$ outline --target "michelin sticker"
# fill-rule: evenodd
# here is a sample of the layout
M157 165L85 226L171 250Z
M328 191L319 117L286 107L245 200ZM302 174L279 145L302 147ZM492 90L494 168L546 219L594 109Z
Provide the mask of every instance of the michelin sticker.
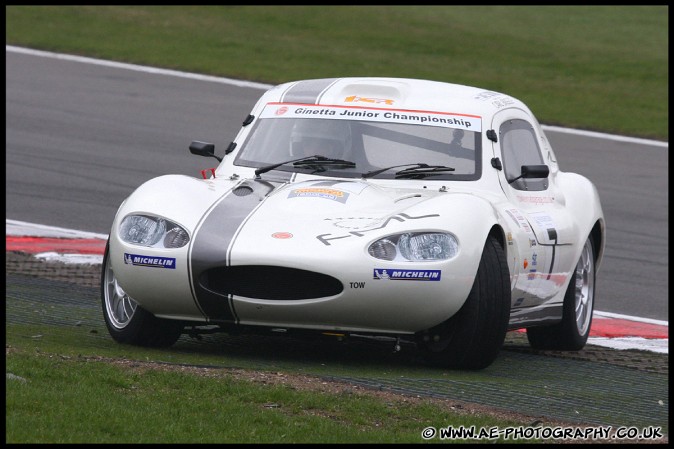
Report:
M159 268L176 269L176 258L154 257L134 254L124 253L124 260L125 264L129 264L137 266L141 266Z
M441 270L406 270L384 269L374 269L373 279L384 280L398 280L421 281L439 281L441 278Z

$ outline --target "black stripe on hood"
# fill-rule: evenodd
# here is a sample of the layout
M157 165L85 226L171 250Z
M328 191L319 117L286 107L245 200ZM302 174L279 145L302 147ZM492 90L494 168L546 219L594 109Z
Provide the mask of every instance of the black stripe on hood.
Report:
M319 104L322 94L332 85L340 79L336 78L329 78L327 79L321 79L302 81L295 84L286 91L281 98L281 102L311 104Z
M271 192L285 182L271 182L264 180L245 180L236 186L219 200L204 216L199 224L192 240L188 257L190 281L195 302L202 312L211 322L238 322L232 302L232 298L209 290L202 285L200 277L206 270L217 267L227 266L231 264L230 255L231 249L238 234L248 220Z

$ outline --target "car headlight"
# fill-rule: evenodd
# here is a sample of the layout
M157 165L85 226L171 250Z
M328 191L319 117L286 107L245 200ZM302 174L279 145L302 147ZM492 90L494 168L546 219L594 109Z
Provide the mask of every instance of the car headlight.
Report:
M129 215L123 219L119 227L119 236L124 242L134 244L151 247L168 248L181 248L189 242L189 236L186 230L179 225L169 220L159 217L147 215Z
M455 236L449 233L431 232L419 232L417 233L405 233L386 237L373 242L368 248L368 253L373 257L384 260L421 261L432 261L447 260L452 258L458 254L458 242Z

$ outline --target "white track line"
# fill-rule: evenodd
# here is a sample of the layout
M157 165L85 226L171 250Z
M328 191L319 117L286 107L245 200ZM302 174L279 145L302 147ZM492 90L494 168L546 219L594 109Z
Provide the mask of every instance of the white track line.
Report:
M158 68L98 59L31 49L6 45L6 51L11 52L63 60L117 68L130 70L147 73L173 76L197 80L213 82L243 87L265 90L270 89L273 85L219 77Z
M635 349L637 350L654 352L664 354L668 354L668 339L647 339L639 337L621 337L617 338L599 337L589 337L586 344L612 348L612 349L621 350Z
M233 79L158 68L151 67L134 64L124 63L79 56L64 54L6 45L6 51L11 52L77 62L136 71L155 74L173 76L196 80L212 82L242 87L264 90L270 89L273 85ZM625 142L668 148L668 142L608 134L546 125L541 125L544 130L604 139Z
M621 319L640 322L664 326L668 326L668 321L657 320L653 319L646 318L642 318L619 314L615 313L607 312L594 311L594 314L600 317L619 319Z
M6 219L6 235L19 236L44 237L65 238L76 238L89 239L93 238L107 240L108 234L100 234L51 226L37 224L15 220Z
M46 252L34 254L35 258L44 260L48 262L59 262L69 264L102 265L104 256L103 255L89 254L63 254L55 252Z

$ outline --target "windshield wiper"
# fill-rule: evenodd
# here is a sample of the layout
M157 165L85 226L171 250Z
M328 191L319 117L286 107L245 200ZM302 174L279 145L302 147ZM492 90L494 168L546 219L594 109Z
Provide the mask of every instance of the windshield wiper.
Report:
M333 168L355 168L356 166L355 162L340 159L336 159L319 156L313 156L319 159L307 159L299 161L294 162L292 166L299 167L317 167L322 168L326 166L329 166Z
M357 165L353 162L339 159L334 159L319 155L314 155L302 158L286 161L262 167L255 170L255 175L259 177L260 174L265 173L280 166L292 163L296 167L301 167L305 166L310 167L314 166L322 169L325 166L331 166L334 168L353 168Z
M433 166L423 163L418 163L414 164L410 163L411 164L404 164L392 166L368 172L363 174L361 178L369 178L394 168L404 167L409 166L409 168L396 172L396 177L405 177L405 175L420 174L418 175L433 174L434 172L453 171L456 169L450 167L433 165Z
M427 176L432 176L441 174L448 171L454 171L455 168L444 166L429 166L427 167L412 167L405 169L399 171L395 173L395 178L408 178L421 179Z

